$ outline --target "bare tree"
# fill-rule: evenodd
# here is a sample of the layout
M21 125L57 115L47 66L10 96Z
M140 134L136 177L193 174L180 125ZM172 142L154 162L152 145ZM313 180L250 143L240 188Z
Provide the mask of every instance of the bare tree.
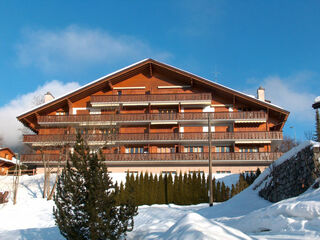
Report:
M284 153L288 151L294 147L300 144L294 139L293 138L288 136L284 136L283 140L282 141L277 143L272 146L273 150L271 151L278 152L282 152Z
M20 160L17 160L15 167L14 175L13 180L13 204L15 205L17 201L17 197L19 185L19 182L21 174L21 169Z
M312 130L309 130L304 132L304 136L306 140L314 140L314 134Z

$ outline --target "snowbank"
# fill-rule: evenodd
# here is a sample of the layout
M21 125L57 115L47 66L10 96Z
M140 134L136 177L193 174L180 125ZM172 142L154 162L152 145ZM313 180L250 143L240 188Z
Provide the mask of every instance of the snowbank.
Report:
M251 186L228 201L221 203L215 203L213 207L203 204L189 206L165 205L139 206L139 213L135 218L135 227L133 232L128 233L127 239L227 239L320 239L320 189L310 189L298 197L289 199L273 204L259 197L257 192ZM11 202L0 206L0 240L14 239L33 240L33 239L60 240L64 239L55 225L52 213L54 202L42 199L43 175L21 177L17 205L13 206ZM12 187L12 177L0 177L0 190L7 190ZM112 174L119 180L122 176ZM53 175L51 179L53 182L55 176ZM224 177L234 178L229 175Z
M196 213L188 213L183 217L164 234L162 236L163 239L173 240L180 239L188 240L203 239L225 240L244 239L250 239L252 238L238 230L224 225L215 221L211 221L207 219Z
M220 221L227 225L240 230L248 234L252 233L267 232L270 234L277 234L281 233L298 236L303 235L308 235L310 239L320 239L320 189L312 190L314 189L310 189L306 192L298 197L288 199L271 205L265 208L260 209L238 218L220 219Z

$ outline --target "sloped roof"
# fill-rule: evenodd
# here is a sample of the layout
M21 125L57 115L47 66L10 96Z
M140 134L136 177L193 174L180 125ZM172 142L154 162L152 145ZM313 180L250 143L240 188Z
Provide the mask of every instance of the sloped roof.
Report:
M12 159L12 160L7 159L3 158L0 157L0 162L5 162L10 164L13 165L17 164L17 159L13 158Z
M49 102L42 104L23 113L17 117L19 121L20 120L45 108L54 104L65 100L74 95L79 94L89 89L107 81L109 81L118 76L126 72L129 72L139 67L149 64L153 64L158 67L173 71L177 73L191 78L194 80L218 89L222 91L228 92L235 95L239 97L263 106L274 110L282 113L288 115L289 113L288 111L276 105L263 101L259 100L254 97L233 89L201 77L191 73L161 62L148 58L149 59L144 59L126 67L111 73L95 80L75 90L64 95L54 99Z
M7 148L0 148L0 151L4 150L8 150L14 157L15 155L15 154L11 149L6 147Z

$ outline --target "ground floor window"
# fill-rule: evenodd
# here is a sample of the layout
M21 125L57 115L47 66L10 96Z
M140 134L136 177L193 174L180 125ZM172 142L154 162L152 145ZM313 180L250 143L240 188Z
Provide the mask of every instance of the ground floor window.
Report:
M204 174L204 171L189 171L190 174L193 175L193 173L200 174L200 175Z
M175 171L163 171L161 172L162 176L163 176L171 174L173 176L177 174L177 172Z
M217 174L220 174L231 173L231 171L216 171Z

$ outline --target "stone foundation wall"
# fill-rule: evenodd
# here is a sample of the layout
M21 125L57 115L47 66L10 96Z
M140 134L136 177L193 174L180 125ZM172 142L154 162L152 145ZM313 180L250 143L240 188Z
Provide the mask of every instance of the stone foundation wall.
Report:
M320 154L319 147L314 147L311 145L303 149L296 155L292 157L278 166L270 165L271 171L269 175L262 184L266 185L260 189L259 195L265 199L273 202L277 202L289 198L294 197L299 195L308 189L315 181L320 175Z

